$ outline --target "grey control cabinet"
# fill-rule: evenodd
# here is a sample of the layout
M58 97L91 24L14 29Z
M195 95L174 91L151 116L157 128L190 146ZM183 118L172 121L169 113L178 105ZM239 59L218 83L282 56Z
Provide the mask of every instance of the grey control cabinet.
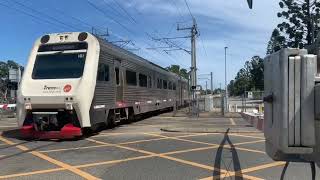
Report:
M315 145L315 111L314 96L315 77L317 70L317 56L307 54L307 50L303 49L283 49L265 58L264 64L265 92L264 99L265 103L264 132L266 139L266 153L275 160L286 160L286 158L290 158L290 155L294 156L312 153Z

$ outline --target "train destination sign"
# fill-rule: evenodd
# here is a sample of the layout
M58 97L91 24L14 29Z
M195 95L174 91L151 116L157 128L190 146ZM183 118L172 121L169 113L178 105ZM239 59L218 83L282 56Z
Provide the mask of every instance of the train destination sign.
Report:
M38 52L56 51L73 50L83 50L87 49L87 44L86 42L82 42L80 43L71 43L55 44L51 44L41 45L38 50Z

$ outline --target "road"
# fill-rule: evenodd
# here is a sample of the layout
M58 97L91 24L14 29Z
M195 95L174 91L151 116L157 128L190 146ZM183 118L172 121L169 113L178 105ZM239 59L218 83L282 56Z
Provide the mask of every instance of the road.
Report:
M2 133L0 137L0 179L101 179L113 179L117 180L126 179L134 180L149 179L159 180L164 179L174 180L201 179L205 180L218 179L280 179L285 162L275 162L266 155L265 151L263 134L258 131L254 131L242 118L203 117L196 119L189 119L185 117L172 117L168 115L162 115L142 120L131 124L122 125L113 129L104 130L90 137L79 140L67 141L52 140L48 141L26 141L18 138L15 134L14 119L0 119L0 126ZM309 164L299 163L293 163L289 165L284 179L311 179L311 172ZM162 130L173 130L180 132L168 132ZM196 131L192 132L192 127L196 127ZM318 180L320 177L317 173Z

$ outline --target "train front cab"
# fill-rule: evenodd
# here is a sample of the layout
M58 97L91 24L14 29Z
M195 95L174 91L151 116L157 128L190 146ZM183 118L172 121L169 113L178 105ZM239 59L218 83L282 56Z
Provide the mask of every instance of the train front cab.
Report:
M18 122L23 137L30 138L50 139L55 138L61 139L66 138L71 138L82 135L82 129L91 126L90 121L89 111L93 97L96 77L93 72L97 72L97 65L93 59L98 59L99 44L95 37L87 33L62 33L58 34L45 35L41 39L37 40L31 52L19 89L17 107Z

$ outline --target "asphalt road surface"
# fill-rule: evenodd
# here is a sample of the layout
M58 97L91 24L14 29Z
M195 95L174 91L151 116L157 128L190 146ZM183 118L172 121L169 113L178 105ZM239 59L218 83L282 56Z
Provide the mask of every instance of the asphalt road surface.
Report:
M185 117L172 117L163 115L146 119L130 124L122 125L113 129L104 130L90 137L79 140L65 141L26 141L19 138L15 134L16 125L14 119L0 119L0 126L0 179L76 179L98 179L119 180L123 179L136 180L144 179L149 180L176 180L201 179L205 180L214 179L280 179L285 162L275 162L265 154L264 138L262 133L254 130L241 118L206 117L195 119L189 119ZM305 163L290 163L284 178L292 180L311 179L311 172L310 165ZM161 131L172 128L177 128L180 132L171 132ZM209 129L215 132L200 132L201 128ZM192 127L196 127L198 132L192 132ZM316 179L320 179L319 172ZM184 127L188 131L183 131Z

